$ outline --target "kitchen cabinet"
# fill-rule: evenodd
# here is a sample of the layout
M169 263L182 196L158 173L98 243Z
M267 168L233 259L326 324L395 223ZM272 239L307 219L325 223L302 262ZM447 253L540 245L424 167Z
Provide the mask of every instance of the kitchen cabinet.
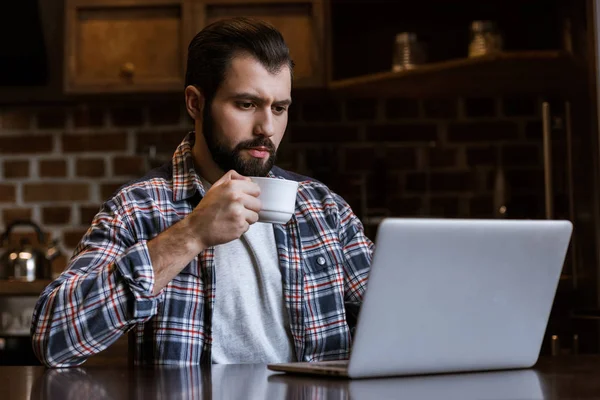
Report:
M196 32L211 23L225 18L242 16L261 19L273 25L282 33L290 50L291 56L295 63L294 76L294 88L324 87L328 80L329 63L328 38L328 27L327 12L328 0L225 0L192 0L193 23Z
M216 0L66 0L65 11L65 40L64 86L66 93L114 93L155 92L160 93L181 91L184 84L188 44L195 34L208 24L224 18L242 16L259 18L272 24L281 31L287 42L296 65L294 84L296 88L324 86L327 82L328 60L326 33L326 0L291 1L287 0L252 0L248 1Z
M189 0L65 0L65 47L64 84L66 93L125 92L157 92L180 91L184 84L186 53L187 46L191 38L190 23L191 16Z

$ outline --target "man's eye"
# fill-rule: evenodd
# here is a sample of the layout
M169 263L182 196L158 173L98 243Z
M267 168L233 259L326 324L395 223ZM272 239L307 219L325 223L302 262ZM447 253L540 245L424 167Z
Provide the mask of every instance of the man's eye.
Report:
M240 102L242 103L238 103L239 107L243 109L249 109L253 107L253 103L249 102Z
M277 106L279 107L274 107L274 111L278 114L281 114L286 111L286 108L282 106Z

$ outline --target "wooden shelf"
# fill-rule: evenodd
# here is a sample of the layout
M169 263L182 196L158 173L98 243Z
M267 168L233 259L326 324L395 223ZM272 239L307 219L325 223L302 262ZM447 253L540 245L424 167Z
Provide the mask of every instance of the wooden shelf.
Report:
M537 94L556 93L569 93L584 87L586 74L570 54L560 51L520 51L518 52L506 52L473 58L466 58L426 64L411 70L396 72L384 72L331 82L330 87L335 93L353 96L425 97L438 96L463 95L481 96L485 95L533 93Z
M38 296L45 288L52 281L48 280L37 280L32 282L28 282L5 280L0 280L0 296L9 295Z

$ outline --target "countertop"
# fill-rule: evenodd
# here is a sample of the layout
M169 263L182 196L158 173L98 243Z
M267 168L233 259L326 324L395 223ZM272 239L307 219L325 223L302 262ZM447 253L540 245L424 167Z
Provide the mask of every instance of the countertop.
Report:
M31 366L12 366L0 367L0 384L3 400L22 399L81 399L88 400L111 399L343 399L557 399L573 398L582 399L600 398L600 356L594 355L542 357L533 369L409 377L354 380L336 378L291 376L270 371L265 366L256 364L171 367L82 367L63 369L49 369Z

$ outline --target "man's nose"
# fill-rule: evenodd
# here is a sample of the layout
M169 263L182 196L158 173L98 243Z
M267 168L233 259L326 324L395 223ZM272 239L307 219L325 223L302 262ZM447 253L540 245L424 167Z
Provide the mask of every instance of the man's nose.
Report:
M275 134L274 121L274 117L270 109L270 108L257 115L257 119L255 125L254 133L257 135L261 135L269 137L273 136Z

